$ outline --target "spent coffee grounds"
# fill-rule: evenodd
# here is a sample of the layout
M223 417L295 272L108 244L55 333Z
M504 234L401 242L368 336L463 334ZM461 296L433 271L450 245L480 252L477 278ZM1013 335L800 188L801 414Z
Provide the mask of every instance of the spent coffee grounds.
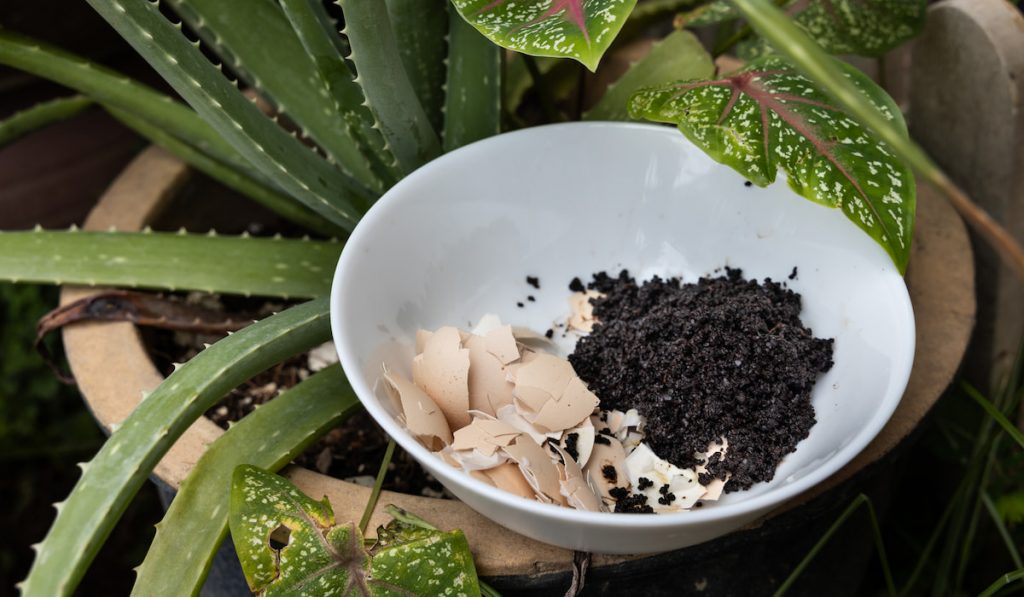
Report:
M639 285L624 269L616 278L600 272L586 286L605 295L591 300L597 322L592 332L579 340L569 360L579 376L600 399L602 408L624 410L635 408L646 417L646 440L658 456L684 469L699 464L696 456L723 437L729 442L725 457L712 456L699 482L728 478L725 492L747 489L756 482L771 480L780 461L807 436L816 419L809 396L818 376L832 367L833 339L819 339L800 321L801 296L768 278L762 282L744 279L740 270L726 268L723 276L702 278L694 284L656 277ZM582 281L574 278L571 289L581 291Z

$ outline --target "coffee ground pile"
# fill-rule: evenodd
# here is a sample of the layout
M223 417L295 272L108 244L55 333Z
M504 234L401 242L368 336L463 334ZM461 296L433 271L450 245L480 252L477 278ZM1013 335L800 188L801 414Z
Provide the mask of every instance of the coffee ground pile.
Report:
M772 479L779 462L805 438L816 420L809 395L818 376L832 367L833 339L818 339L800 320L801 296L768 278L763 283L743 279L741 270L726 268L724 276L702 278L695 284L657 277L638 285L625 269L615 278L603 272L595 274L587 287L605 295L591 300L597 322L591 334L581 337L569 359L577 374L601 400L601 409L636 409L646 417L646 440L657 455L684 469L700 464L696 457L724 436L729 443L724 460L713 456L699 482L705 484L713 478L728 479L725 492L738 491Z

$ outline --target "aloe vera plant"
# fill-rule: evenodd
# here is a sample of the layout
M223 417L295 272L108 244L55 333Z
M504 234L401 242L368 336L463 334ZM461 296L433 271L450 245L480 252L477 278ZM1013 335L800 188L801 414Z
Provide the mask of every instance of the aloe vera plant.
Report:
M886 94L862 75L824 55L824 50L877 54L911 36L919 28L924 2L813 0L791 21L765 0L647 0L361 0L340 0L331 7L318 0L167 0L181 22L169 20L157 4L135 0L87 1L174 89L177 99L69 53L0 28L0 63L52 80L79 95L29 110L0 123L0 144L94 104L217 180L323 237L350 232L375 199L403 177L442 153L537 119L522 107L531 96L553 120L581 115L580 65L594 71L609 48L679 10L703 9L703 23L743 17L749 26L740 35L777 52L734 74L716 75L710 54L686 31L674 31L631 68L584 116L589 119L645 119L676 124L695 144L760 185L772 182L781 168L799 195L840 209L887 249L900 269L906 266L914 217L914 182L907 165L948 191L948 182L907 137L901 116ZM69 595L128 502L175 438L215 400L253 375L328 338L326 296L341 244L334 241L240 238L193 234L72 231L0 233L0 279L36 283L109 285L311 299L212 345L169 377L112 435L62 506L21 589L28 596ZM356 527L333 522L328 504L303 497L275 476L242 467L233 503L223 477L241 463L275 471L333 422L352 412L355 402L336 367L312 377L236 425L208 450L183 485L139 573L137 594L195 594L227 525L229 501L238 535L259 538L250 555L268 571L277 565L269 546L244 525L244 517L273 513L244 498L248 486L276 500L287 494L299 505L272 511L281 521L331 568L331 574L295 579L281 569L276 581L247 569L256 590L294 589L332 579L334 588L369 585L368 569L408 592L399 569L413 565L402 553L436 544L458 548L458 574L467 595L480 590L463 536L429 529L398 512L404 522L378 531L379 545L367 552ZM266 437L272 421L291 423L287 432ZM1009 255L1024 255L1004 234L1001 246ZM849 8L840 15L826 14L828 6ZM174 559L187 542L190 556Z

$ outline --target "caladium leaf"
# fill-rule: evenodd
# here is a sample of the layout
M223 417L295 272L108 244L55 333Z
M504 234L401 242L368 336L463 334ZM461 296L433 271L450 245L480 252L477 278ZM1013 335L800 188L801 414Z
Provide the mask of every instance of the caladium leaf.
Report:
M473 597L480 595L480 587L468 543L461 531L444 532L395 521L380 530L383 538L369 551L365 548L363 536L355 523L337 524L328 499L312 500L285 479L249 464L235 468L232 485L230 529L244 573L251 589L260 595L354 595L384 597L411 595L446 594ZM287 530L287 543L278 550L271 545L271 536L280 526Z
M897 160L887 144L832 103L829 96L780 58L771 56L757 60L733 75L714 80L684 81L641 90L630 98L630 114L650 120L676 124L687 137L716 160L730 166L761 187L775 181L777 169L785 170L789 185L800 195L828 206L837 207L885 248L902 272L906 269L914 221L915 185L910 169ZM901 115L890 97L869 79L848 64L834 62L881 113L907 131Z
M924 25L928 0L811 0L793 16L793 22L806 32L826 51L833 54L854 54L864 56L880 56L915 36ZM681 15L684 26L699 26L722 22L739 18L741 13L727 0L717 0ZM739 55L747 60L769 53L768 43L756 36L744 42L738 50ZM791 5L791 0L784 2Z
M493 42L505 48L536 56L568 57L577 60L593 72L635 5L637 0L451 0L462 17Z

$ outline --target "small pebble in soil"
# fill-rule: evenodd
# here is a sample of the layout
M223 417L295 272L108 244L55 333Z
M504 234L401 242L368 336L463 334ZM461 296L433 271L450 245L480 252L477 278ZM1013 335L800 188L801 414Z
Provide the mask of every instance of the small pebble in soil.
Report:
M637 410L647 419L646 439L657 455L684 469L700 464L696 456L723 437L729 441L725 458L711 457L699 482L728 478L726 492L750 488L754 483L771 480L780 461L806 437L816 420L809 395L819 375L832 367L833 339L818 339L800 320L801 296L773 281L744 280L739 269L726 268L723 276L702 278L696 284L656 277L639 285L624 269L616 278L602 272L594 275L588 287L605 295L591 300L598 322L590 334L580 339L568 359L579 376L600 399L602 409ZM626 495L624 507L636 512L637 501ZM583 286L577 277L569 287Z

